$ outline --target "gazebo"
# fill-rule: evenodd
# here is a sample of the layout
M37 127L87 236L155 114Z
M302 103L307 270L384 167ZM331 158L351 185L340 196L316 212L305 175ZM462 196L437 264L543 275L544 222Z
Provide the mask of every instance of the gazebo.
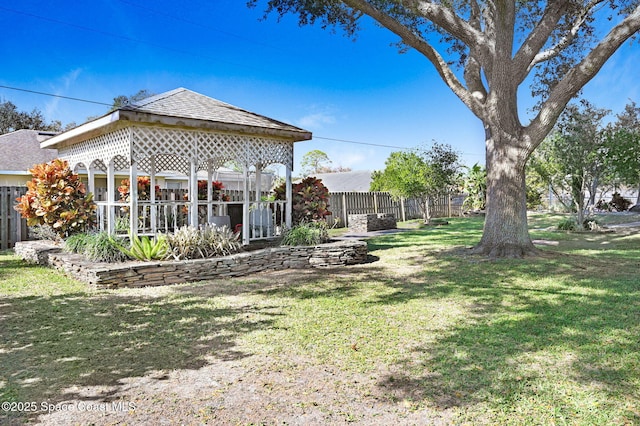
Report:
M206 223L230 225L228 210L231 206L242 209L242 242L246 245L252 240L272 238L291 224L292 201L291 176L293 168L293 147L295 142L311 139L311 133L300 128L253 113L186 89L179 88L121 108L40 143L42 148L57 148L60 158L68 161L71 168L77 170L83 167L87 172L88 190L96 193L96 174L106 174L106 200L98 201L98 223L101 229L116 232L116 220L128 222L127 229L132 235L151 234L172 230L183 224L197 226ZM214 200L213 175L215 170L230 162L243 170L244 186L239 200ZM188 199L162 200L156 192L156 174L168 171L188 175ZM261 171L270 164L280 164L285 166L286 197L284 201L265 200L261 188ZM115 172L129 171L129 199L126 204L117 199ZM148 199L139 199L136 182L141 175L150 177L150 191ZM198 171L207 171L206 197L198 197ZM256 183L253 191L250 184L252 180Z

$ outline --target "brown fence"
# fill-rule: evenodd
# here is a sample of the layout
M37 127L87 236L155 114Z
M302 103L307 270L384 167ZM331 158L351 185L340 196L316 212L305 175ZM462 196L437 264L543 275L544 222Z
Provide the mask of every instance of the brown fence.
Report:
M394 199L388 192L335 192L330 194L329 209L333 215L326 217L331 226L342 227L348 226L348 214L365 214L392 213L400 221L421 218L422 214L417 199ZM461 216L463 212L462 206L465 195L451 194L438 197L432 197L430 207L431 217L444 217Z
M21 218L19 213L13 209L17 203L15 199L25 194L27 187L6 187L4 186L0 188L0 249L4 250L13 247L16 241L26 240L28 235L28 230L26 220Z

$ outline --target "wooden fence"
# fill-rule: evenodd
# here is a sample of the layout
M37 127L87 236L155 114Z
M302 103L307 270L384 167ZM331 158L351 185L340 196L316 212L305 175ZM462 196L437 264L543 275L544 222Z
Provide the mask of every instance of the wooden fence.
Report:
M16 241L26 240L28 236L28 230L26 220L21 218L19 213L13 208L17 204L16 199L24 194L28 188L24 187L17 187L13 186L9 187L2 186L0 189L0 249L4 250L13 247Z
M421 218L422 214L417 199L403 199L395 200L388 192L335 192L330 194L329 209L332 213L327 219L330 226L341 227L348 226L348 214L365 214L392 213L400 221ZM444 217L461 216L463 212L462 206L464 199L464 195L455 194L443 195L445 196L431 198L430 209L432 217Z

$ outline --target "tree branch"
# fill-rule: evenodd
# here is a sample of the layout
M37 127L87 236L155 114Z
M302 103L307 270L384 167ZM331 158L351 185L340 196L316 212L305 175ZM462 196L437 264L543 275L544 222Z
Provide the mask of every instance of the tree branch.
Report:
M536 54L528 65L526 72L527 73L537 64L548 60L560 54L565 48L569 46L576 36L581 27L584 23L592 10L599 4L605 0L592 0L582 9L582 13L577 14L576 18L571 28L563 38L559 40L557 44L546 50Z
M388 29L400 37L404 43L420 52L435 66L436 70L444 82L465 105L477 116L482 119L484 109L483 104L478 98L474 97L471 91L466 88L455 75L446 61L430 44L419 35L403 24L386 13L379 10L373 6L367 0L343 0L343 2L353 9L358 10L376 20L379 24ZM437 21L437 25L441 24Z
M564 1L560 2L549 2L542 17L536 26L531 32L514 57L513 61L515 74L518 84L522 82L526 77L530 70L532 62L538 53L544 46L563 14L566 10L569 3Z
M530 140L541 140L549 133L557 119L567 104L600 70L606 62L624 42L640 31L640 4L622 21L611 29L609 33L576 65L566 73L564 77L551 91L548 98L543 104L538 114L527 127L526 132L531 136ZM537 146L528 146L528 150L532 152Z

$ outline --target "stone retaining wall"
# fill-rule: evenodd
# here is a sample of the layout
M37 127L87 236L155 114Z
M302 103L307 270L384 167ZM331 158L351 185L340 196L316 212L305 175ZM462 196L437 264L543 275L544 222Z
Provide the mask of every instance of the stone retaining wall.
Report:
M90 262L80 255L67 253L51 242L37 241L20 242L15 245L15 253L30 262L53 267L97 288L108 288L156 286L227 277L236 277L269 270L280 270L294 268L323 268L364 263L367 257L367 246L364 241L338 241L314 246L282 247L268 248L221 257L180 261L165 261L110 263Z
M376 214L354 214L348 216L349 226L349 231L357 233L375 231L379 230L396 229L397 225L395 215L390 213L380 213Z

